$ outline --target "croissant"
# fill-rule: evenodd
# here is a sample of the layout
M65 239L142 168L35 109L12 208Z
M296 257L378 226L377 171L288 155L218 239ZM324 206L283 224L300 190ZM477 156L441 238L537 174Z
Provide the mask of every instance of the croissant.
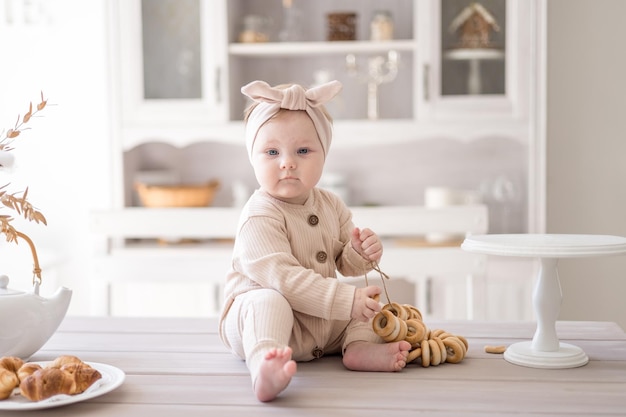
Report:
M19 381L15 373L7 370L3 368L0 368L0 400L4 400L10 396L14 388L18 385Z
M94 383L102 377L99 371L82 362L80 363L72 363L61 366L61 368L50 367L39 369L21 381L19 387L22 395L32 401L40 401L59 394L73 395L82 393Z
M26 398L32 401L40 401L59 394L65 394L70 395L75 386L74 378L69 374L57 368L45 368L35 372L23 380L19 386L21 395Z
M0 357L0 401L10 397L14 389L18 386L22 396L32 401L40 401L59 394L75 395L83 392L103 376L99 372L75 356L69 355L63 355L58 357L45 368L36 363L26 363L18 357Z
M17 376L20 382L33 373L40 369L42 369L42 366L36 363L24 363L18 370L17 372Z
M53 361L53 362L48 365L48 367L53 368L61 368L63 365L75 363L79 364L83 363L81 359L75 356L71 355L62 355L58 357Z
M13 357L10 356L6 357L2 357L0 360L0 368L8 370L12 372L17 372L18 369L24 364L23 360L17 357Z
M64 365L59 369L69 374L74 378L75 385L72 390L71 394L79 394L83 392L102 377L99 371L86 364L81 362L82 363L73 363Z
M10 396L14 388L18 386L19 382L17 374L17 370L23 365L23 361L19 358L15 357L2 357L0 360L0 400L4 400Z

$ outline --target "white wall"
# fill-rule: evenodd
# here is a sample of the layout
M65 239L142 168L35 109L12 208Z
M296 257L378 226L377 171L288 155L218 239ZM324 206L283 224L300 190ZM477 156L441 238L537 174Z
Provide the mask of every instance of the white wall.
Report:
M30 1L6 0L0 3L0 50L3 54L0 69L0 129L12 128L18 114L22 115L27 111L29 101L38 102L41 90L50 101L40 118L29 123L32 129L25 132L14 144L17 167L11 175L0 174L0 184L11 182L11 191L19 191L29 186L29 200L43 212L49 226L38 225L16 218L14 225L26 232L34 241L42 261L43 294L52 292L61 284L75 291L69 312L82 313L89 310L88 272L92 248L87 226L88 209L106 207L111 198L108 88L106 74L105 0L60 0ZM0 273L9 273L12 288L29 288L32 276L32 261L25 241L16 246L0 240ZM24 4L32 4L35 23L27 24L19 9ZM0 208L1 214L14 214L6 208ZM16 7L11 15L11 5Z
M547 149L547 231L551 233L572 233L626 235L626 57L624 42L626 31L623 19L626 14L626 2L619 0L548 0ZM560 260L559 269L563 294L563 302L560 318L575 320L605 320L616 321L626 329L626 256Z

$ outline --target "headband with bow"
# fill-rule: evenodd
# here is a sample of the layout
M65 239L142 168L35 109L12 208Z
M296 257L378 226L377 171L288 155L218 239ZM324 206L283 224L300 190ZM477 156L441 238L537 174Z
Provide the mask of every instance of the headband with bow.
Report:
M259 104L254 109L248 117L245 136L248 155L251 159L252 150L257 133L261 126L281 109L296 110L304 110L310 117L316 130L325 155L326 156L332 140L332 127L331 122L324 114L320 106L329 101L341 91L343 85L338 81L333 81L305 90L301 85L293 85L285 89L272 87L266 82L256 80L242 87L241 92Z

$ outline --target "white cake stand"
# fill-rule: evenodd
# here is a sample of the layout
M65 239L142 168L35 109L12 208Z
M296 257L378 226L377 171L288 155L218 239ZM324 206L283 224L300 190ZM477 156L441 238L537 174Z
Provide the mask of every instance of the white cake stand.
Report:
M571 368L585 365L588 361L588 357L582 349L573 345L559 342L556 331L556 321L559 315L562 297L557 265L560 258L586 257L622 254L626 253L626 238L617 236L599 235L521 234L493 234L471 236L467 237L462 244L462 249L472 252L491 255L527 257L539 258L541 265L533 295L533 305L537 320L537 327L532 341L521 342L510 345L505 352L504 357L507 361L519 365L537 368Z

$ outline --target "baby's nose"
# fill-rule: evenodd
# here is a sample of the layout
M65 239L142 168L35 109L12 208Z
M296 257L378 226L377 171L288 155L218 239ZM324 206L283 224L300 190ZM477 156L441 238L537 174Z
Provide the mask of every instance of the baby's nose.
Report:
M286 169L291 169L295 168L296 165L295 160L293 157L289 156L285 156L281 161L281 168Z

